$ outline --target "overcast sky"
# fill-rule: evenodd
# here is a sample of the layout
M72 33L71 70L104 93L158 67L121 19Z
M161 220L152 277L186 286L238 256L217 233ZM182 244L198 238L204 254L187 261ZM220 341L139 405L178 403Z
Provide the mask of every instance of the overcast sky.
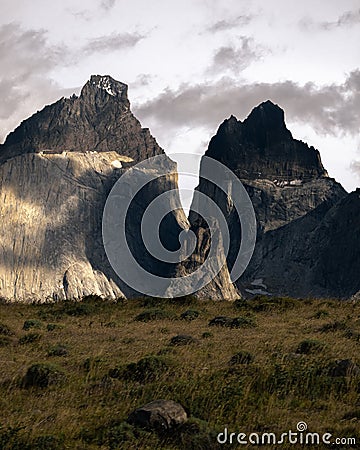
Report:
M83 0L0 0L0 141L24 119L45 105L79 90L92 74L107 74L129 85L129 95L133 111L168 153L183 152L202 154L221 122L232 114L242 121L254 106L268 98L277 103L285 110L287 124L294 136L319 149L324 164L329 173L351 191L360 184L360 0L303 0L299 2L287 0L176 0Z

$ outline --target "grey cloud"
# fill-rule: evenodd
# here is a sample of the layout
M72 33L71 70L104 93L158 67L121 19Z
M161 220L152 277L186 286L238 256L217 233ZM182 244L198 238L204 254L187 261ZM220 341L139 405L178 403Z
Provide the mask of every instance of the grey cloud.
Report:
M333 30L337 28L354 26L355 25L360 24L360 9L355 11L348 11L342 14L336 21L332 21L314 22L310 17L306 17L302 18L299 22L300 28L307 31L319 30L328 31Z
M224 78L214 84L183 85L176 91L167 89L160 95L154 99L136 107L136 114L144 121L152 121L177 128L184 127L204 127L213 129L227 117L233 114L242 119L247 115L254 106L268 99L278 103L285 111L288 120L311 124L319 133L337 135L341 133L358 134L360 119L360 70L356 70L350 73L345 83L341 85L329 85L319 87L312 83L300 85L291 81L272 83L259 83L239 85L231 78Z
M264 54L264 49L257 46L252 38L241 36L239 44L236 46L224 46L218 49L214 55L212 63L207 71L215 73L219 72L223 73L226 69L236 73L242 70L248 66L254 61L259 59Z
M347 26L351 26L360 23L360 8L359 10L353 11L348 11L343 14L339 17L337 21L333 22L321 22L320 27L326 30L330 30L334 28Z
M120 49L129 48L134 47L138 42L144 38L144 36L137 33L114 33L107 36L102 36L91 40L84 46L82 50L87 54L92 54L100 52L108 52Z
M353 161L350 167L352 172L356 174L359 179L360 179L360 161Z
M9 23L0 27L0 64L1 68L0 83L0 95L2 100L0 104L0 141L2 141L6 134L27 114L34 112L34 108L38 108L49 101L58 97L62 90L50 79L50 72L59 64L66 60L67 48L59 46L50 46L47 41L46 31L42 30L23 30L18 23Z
M253 17L252 15L240 15L234 19L224 20L218 21L213 24L207 28L206 32L214 33L233 29L239 27L244 26L248 24L252 21Z
M116 0L102 0L100 6L107 11L113 8L115 4Z

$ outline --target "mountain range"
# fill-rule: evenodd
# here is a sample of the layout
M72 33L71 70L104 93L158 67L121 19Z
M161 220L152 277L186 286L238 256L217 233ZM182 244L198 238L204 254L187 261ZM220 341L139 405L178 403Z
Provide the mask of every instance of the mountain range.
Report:
M155 156L164 156L166 173L147 184L137 195L127 217L128 243L135 258L149 273L170 279L190 273L206 261L211 243L208 223L191 208L188 219L184 214L176 189L178 180L176 166L131 112L126 85L108 76L93 75L82 89L80 95L61 99L22 122L0 146L0 296L8 301L39 302L80 298L93 294L107 298L130 297L140 294L120 279L109 263L102 240L102 213L110 191L119 178L138 163ZM245 120L241 121L232 116L223 122L210 142L205 155L225 165L241 180L253 204L257 222L257 236L254 254L243 276L233 284L229 276L241 244L241 219L226 194L201 174L196 191L213 200L220 208L228 226L231 243L224 267L212 281L195 294L201 298L232 299L257 294L302 297L327 297L343 299L359 295L360 287L360 189L348 194L340 184L328 176L317 150L294 138L286 126L283 109L269 100L254 108ZM160 195L172 191L171 196L164 200L171 212L165 216L159 228L161 242L170 252L179 249L179 232L190 229L198 239L192 256L177 264L156 260L145 247L141 239L141 218L149 204ZM163 296L171 296L171 289L163 292Z

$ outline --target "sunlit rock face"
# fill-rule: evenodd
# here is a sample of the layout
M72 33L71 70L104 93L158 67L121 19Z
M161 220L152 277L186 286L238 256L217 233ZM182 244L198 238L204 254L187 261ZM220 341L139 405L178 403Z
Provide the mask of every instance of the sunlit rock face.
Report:
M122 174L138 162L164 153L147 129L143 129L130 110L130 104L127 98L127 86L107 76L92 76L83 88L79 97L63 98L24 121L6 140L0 147L0 296L10 301L43 301L81 298L92 293L107 298L137 295L134 291L124 284L114 272L107 259L102 240L102 215L105 202L112 187ZM177 187L176 163L165 157L168 174L155 180L138 197L128 222L128 234L133 237L132 250L147 270L160 271L166 276L171 272L171 268L160 266L145 251L138 233L139 217L151 200L162 193ZM170 205L176 209L166 217L161 229L162 240L170 249L178 244L177 234L187 224L178 195L173 194Z

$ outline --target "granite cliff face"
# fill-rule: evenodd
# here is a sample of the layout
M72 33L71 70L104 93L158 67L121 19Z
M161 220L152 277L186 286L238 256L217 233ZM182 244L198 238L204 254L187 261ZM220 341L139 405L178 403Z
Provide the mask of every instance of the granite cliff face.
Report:
M311 212L279 229L266 233L256 249L248 274L249 279L262 279L272 293L278 293L300 297L304 296L323 297L348 298L360 293L360 244L357 238L360 232L360 188L339 200L329 199L321 204Z
M23 122L6 140L0 147L0 272L0 296L8 300L36 301L75 299L92 294L110 298L136 294L119 279L110 266L105 253L102 240L102 212L110 190L121 175L137 162L164 153L147 129L142 129L138 120L132 115L127 97L127 86L108 77L96 75L90 78L83 88L79 97L73 96L50 105ZM141 192L129 214L127 229L132 240L133 255L149 270L160 270L165 277L172 269L160 266L146 253L138 234L139 218L150 201L162 193L177 187L176 164L164 155L167 174L153 181ZM178 244L177 235L187 224L179 198L175 194L170 200L174 211L164 219L161 229L161 237L170 250Z
M206 178L201 164L200 179L188 220L184 215L178 195L174 193L164 199L163 207L171 212L165 215L159 227L160 240L167 250L176 251L180 248L179 233L188 228L197 236L195 251L181 264L158 261L145 247L142 238L141 220L147 207L155 199L177 188L176 164L168 158L147 129L143 129L131 112L126 85L106 76L95 75L85 84L79 97L63 98L22 122L0 148L0 297L10 301L45 301L81 298L92 293L107 298L130 297L138 294L116 275L109 263L102 240L102 215L109 192L123 174L130 175L128 188L133 201L127 212L126 227L129 248L140 265L151 274L170 279L161 295L173 297L171 278L188 275L198 269L210 255L211 239L208 225L194 209L202 194L216 203L224 216L229 231L231 246L225 264L217 276L195 294L200 298L232 300L240 296L259 292L303 297L312 296L347 298L360 294L360 250L356 237L359 233L360 216L359 191L349 194L333 179L328 177L317 150L293 138L285 123L283 110L269 101L261 104L242 122L232 116L221 124L217 133L211 140L206 155L229 167L242 182L254 206L257 222L257 238L254 254L245 273L235 285L230 282L230 273L240 247L242 229L232 196L235 187L229 179L226 193ZM139 191L133 188L141 178L158 174L156 166L138 170L134 165L153 156L163 156L161 174ZM222 259L222 253L209 258L211 270ZM216 238L221 247L221 235Z
M217 133L211 140L206 155L223 163L237 175L245 187L254 206L258 228L254 255L247 270L237 284L239 291L247 293L265 292L300 296L310 295L344 297L354 294L360 288L358 267L354 262L353 232L349 223L343 224L341 232L346 240L340 246L336 244L335 229L338 222L335 218L348 198L346 191L333 179L329 177L321 162L318 151L304 143L293 138L284 121L284 112L278 106L269 101L257 106L243 123L232 116L221 124ZM239 218L224 192L202 177L200 172L200 182L197 190L212 198L220 207L227 221L232 243L227 258L227 266L231 270L239 250L241 239L241 226ZM192 210L189 217L192 228L202 242L198 245L203 248L207 247L206 223ZM351 279L340 281L340 269L335 268L343 263L348 269L344 270ZM202 262L207 253L199 254L198 258ZM348 255L352 255L352 268ZM325 226L332 217L331 225Z

